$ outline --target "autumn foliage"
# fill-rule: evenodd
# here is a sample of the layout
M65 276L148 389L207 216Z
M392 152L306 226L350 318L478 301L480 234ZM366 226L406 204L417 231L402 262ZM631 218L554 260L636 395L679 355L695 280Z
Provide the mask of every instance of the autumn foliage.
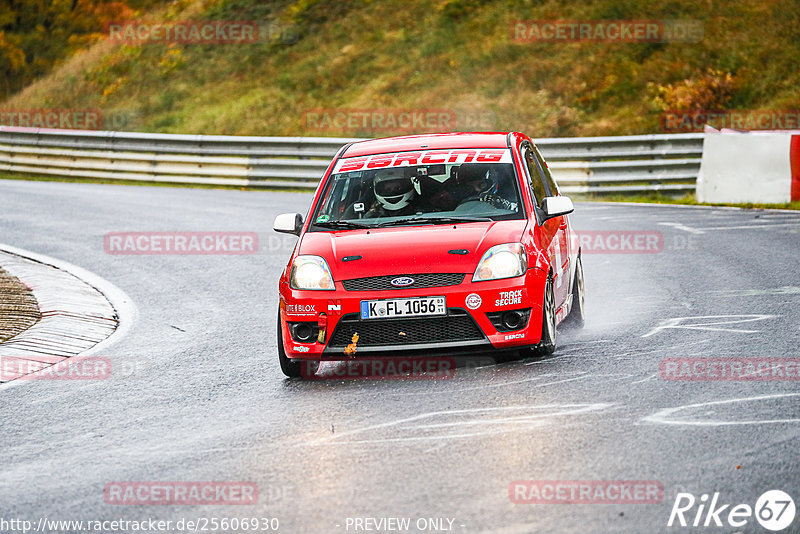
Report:
M110 21L132 18L134 11L125 0L0 0L0 99L23 87L36 78L48 72L61 60L91 43L103 38L104 27Z

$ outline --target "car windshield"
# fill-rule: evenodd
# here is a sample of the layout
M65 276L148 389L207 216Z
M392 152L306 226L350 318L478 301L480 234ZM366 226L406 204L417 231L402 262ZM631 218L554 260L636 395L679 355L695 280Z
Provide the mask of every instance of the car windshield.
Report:
M315 228L325 230L355 229L367 226L394 226L524 218L524 213L510 152L506 149L451 150L390 154L338 160L325 192L313 216Z

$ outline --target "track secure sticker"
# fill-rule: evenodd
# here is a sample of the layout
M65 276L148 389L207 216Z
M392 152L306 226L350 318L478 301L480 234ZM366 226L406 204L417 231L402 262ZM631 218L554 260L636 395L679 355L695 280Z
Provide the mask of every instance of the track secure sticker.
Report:
M522 289L518 290L504 292L500 292L497 300L496 298L495 305L496 307L507 306L521 304L522 300Z
M476 293L472 293L466 297L465 303L467 307L471 310L475 310L479 308L482 304L482 300L480 296Z

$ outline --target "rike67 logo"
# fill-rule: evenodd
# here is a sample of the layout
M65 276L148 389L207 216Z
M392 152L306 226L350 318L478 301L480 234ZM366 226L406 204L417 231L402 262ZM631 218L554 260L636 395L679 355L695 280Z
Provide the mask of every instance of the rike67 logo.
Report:
M741 528L749 524L754 517L758 524L765 529L773 532L782 531L791 526L795 518L796 510L794 501L788 494L780 490L770 490L763 493L756 501L754 507L744 503L735 505L720 501L720 493L716 491L710 499L708 494L702 494L698 500L692 493L678 493L674 503L667 523L667 527L725 527Z

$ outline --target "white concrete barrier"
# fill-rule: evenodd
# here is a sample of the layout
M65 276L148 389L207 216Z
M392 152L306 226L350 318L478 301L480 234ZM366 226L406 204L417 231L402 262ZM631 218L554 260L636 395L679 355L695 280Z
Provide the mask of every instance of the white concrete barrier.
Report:
M724 131L707 133L697 183L696 195L699 202L720 203L786 203L792 201L800 201L800 132L745 132Z

